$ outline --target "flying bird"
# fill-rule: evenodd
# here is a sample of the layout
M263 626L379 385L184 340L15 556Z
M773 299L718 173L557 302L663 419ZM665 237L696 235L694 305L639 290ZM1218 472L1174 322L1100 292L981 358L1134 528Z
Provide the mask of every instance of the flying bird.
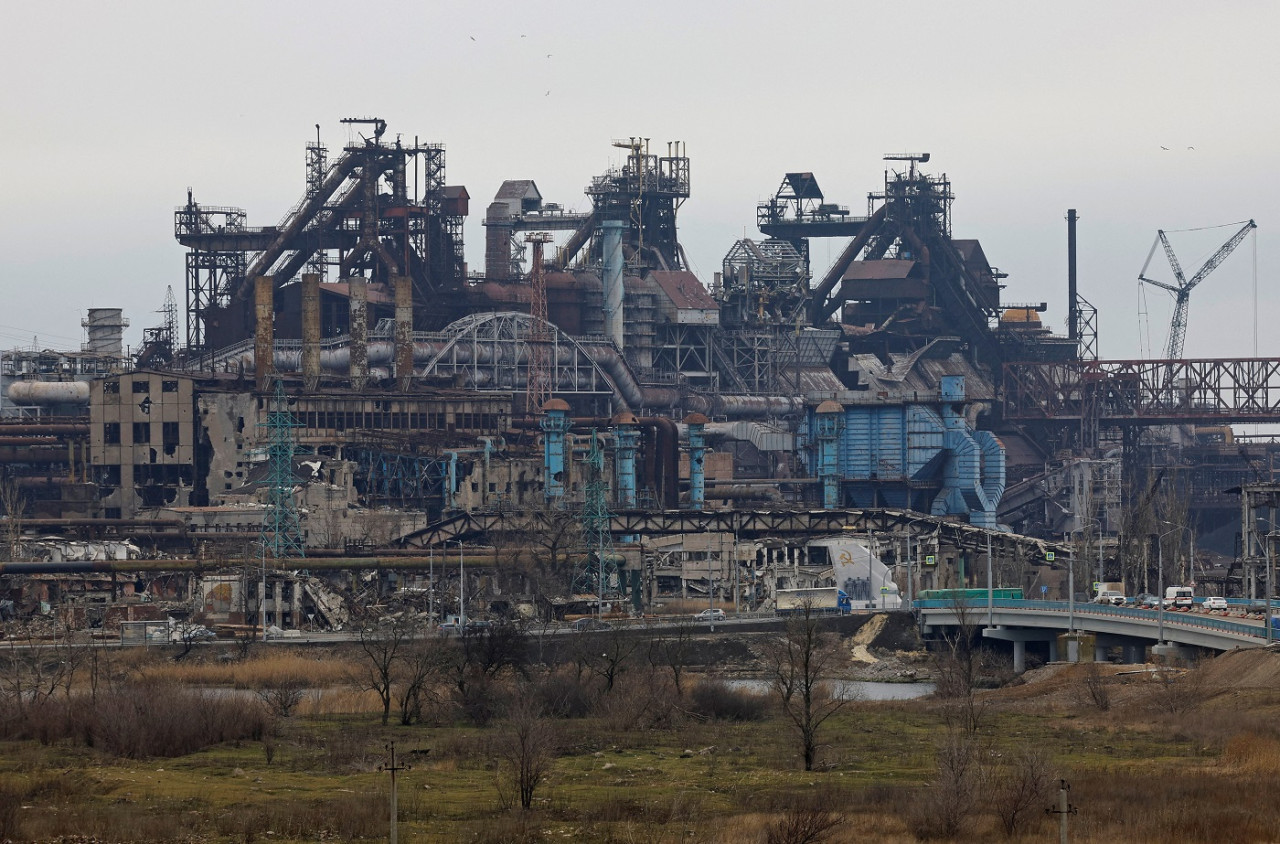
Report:
M546 54L546 58L550 59L552 56L552 54Z
M1187 149L1189 150L1193 150L1196 149L1192 146L1188 146Z
M544 96L549 96L551 92L550 90L547 90Z
M1162 145L1161 147L1160 145L1160 149L1167 151L1169 150L1169 148Z
M474 42L477 39L473 36L470 36L470 40Z

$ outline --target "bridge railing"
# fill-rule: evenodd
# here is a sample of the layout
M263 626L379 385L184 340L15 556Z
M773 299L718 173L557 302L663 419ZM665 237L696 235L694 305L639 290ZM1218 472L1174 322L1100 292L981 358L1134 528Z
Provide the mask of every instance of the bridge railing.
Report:
M1253 625L1209 616L1165 611L1164 624L1185 627L1194 627L1258 638L1265 637L1265 629L1260 625ZM1157 620L1157 609L1121 607L1089 603L1076 603L1074 611L1077 615L1104 616L1137 620L1154 624ZM997 599L992 602L992 608L1004 610L1043 611L1066 614L1070 611L1069 602L1059 601ZM982 622L981 613L989 606L986 599L979 598L960 602L948 599L917 600L914 605L921 610L953 610L959 602L969 612L975 623Z

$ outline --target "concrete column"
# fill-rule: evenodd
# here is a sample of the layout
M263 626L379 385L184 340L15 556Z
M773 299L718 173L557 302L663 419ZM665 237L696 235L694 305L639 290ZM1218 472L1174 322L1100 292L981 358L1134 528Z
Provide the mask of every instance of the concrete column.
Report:
M401 391L407 391L412 377L413 359L413 301L412 278L405 276L393 277L395 304L395 375Z
M620 351L624 347L624 288L623 279L625 266L621 244L623 233L629 226L625 221L607 220L602 223L603 235L602 252L603 260L602 273L603 303L606 333Z
M1107 649L1103 644L1095 643L1094 652L1094 661L1100 663L1106 662L1107 658Z
M1058 650L1058 644L1056 638L1048 639L1048 657L1050 662L1057 662L1059 657Z
M1067 661L1071 663L1078 663L1080 660L1080 642L1078 636L1070 636L1067 640Z
M1022 674L1026 670L1025 665L1026 661L1025 654L1025 641L1018 640L1013 642L1014 658L1013 666L1015 674Z
M349 334L350 338L349 361L349 376L353 390L363 390L368 380L368 341L367 292L366 279L359 277L347 278L349 297Z
M318 386L320 375L320 347L321 323L320 312L319 273L304 273L301 278L301 323L302 345L301 362L304 385L308 391L314 391Z
M255 380L258 391L266 390L268 377L274 366L274 278L270 276L256 276L254 282L255 310Z

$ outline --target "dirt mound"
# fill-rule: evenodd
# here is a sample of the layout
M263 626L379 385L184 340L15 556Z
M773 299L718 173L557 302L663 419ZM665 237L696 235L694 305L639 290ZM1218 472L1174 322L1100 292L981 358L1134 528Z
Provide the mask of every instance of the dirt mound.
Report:
M1272 689L1280 686L1280 649L1274 648L1251 648L1229 651L1201 663L1200 669L1204 674L1205 681L1215 688L1228 689L1251 689L1255 688Z

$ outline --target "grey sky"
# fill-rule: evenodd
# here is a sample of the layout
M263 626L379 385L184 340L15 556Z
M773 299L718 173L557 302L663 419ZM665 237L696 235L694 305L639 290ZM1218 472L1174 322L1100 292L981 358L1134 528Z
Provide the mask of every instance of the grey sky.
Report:
M1274 153L1280 119L1274 100L1280 6L1274 3L1106 2L753 3L437 2L360 4L325 2L9 3L0 19L1 110L6 173L0 198L0 345L78 346L86 307L123 306L135 342L172 284L181 303L184 253L172 238L172 213L191 185L198 201L244 207L251 225L274 224L302 193L304 148L318 122L331 149L349 139L339 117L372 114L388 120L389 132L447 144L449 183L467 185L476 211L465 228L471 267L482 268L482 211L503 178L533 178L546 199L585 209L584 185L623 156L609 141L633 135L688 143L694 194L680 214L682 240L700 278L707 283L736 238L754 236L755 207L790 170L812 170L829 200L863 212L866 193L882 185L883 152L929 151L931 170L952 177L956 236L981 238L989 259L1009 274L1007 300L1051 302L1050 323L1060 330L1065 316L1065 210L1079 209L1081 291L1100 307L1104 357L1138 356L1138 272L1158 228L1179 229L1256 218L1262 355L1280 355L1274 275L1280 196ZM1252 353L1252 243L1248 242L1192 296L1187 356L1238 356ZM1233 229L1173 236L1188 276ZM1170 310L1167 295L1149 289L1152 347L1164 344ZM815 274L844 245L814 242ZM1151 267L1163 281L1171 277L1159 254Z

